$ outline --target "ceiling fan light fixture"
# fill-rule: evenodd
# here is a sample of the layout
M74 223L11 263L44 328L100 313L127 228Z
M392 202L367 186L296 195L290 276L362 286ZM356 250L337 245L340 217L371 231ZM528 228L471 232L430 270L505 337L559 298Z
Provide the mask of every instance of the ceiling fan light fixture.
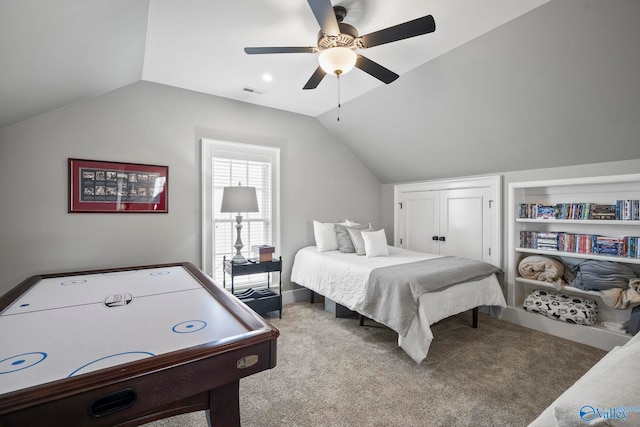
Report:
M338 46L336 47L332 47L325 50L319 55L319 63L321 68L327 73L338 75L344 74L350 71L355 65L357 57L356 53L351 49L346 47Z

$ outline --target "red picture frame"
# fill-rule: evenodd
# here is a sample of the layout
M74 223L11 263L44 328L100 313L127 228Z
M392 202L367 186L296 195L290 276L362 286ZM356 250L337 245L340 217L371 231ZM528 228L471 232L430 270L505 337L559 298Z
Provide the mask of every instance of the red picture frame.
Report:
M79 159L68 158L69 180L69 213L168 213L168 166Z

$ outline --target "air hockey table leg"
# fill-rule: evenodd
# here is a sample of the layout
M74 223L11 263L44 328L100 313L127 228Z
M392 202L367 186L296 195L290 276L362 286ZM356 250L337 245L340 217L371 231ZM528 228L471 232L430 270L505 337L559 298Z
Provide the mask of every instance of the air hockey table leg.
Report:
M207 421L209 427L240 427L239 394L239 380L238 380L209 391L209 405L210 409L206 411Z

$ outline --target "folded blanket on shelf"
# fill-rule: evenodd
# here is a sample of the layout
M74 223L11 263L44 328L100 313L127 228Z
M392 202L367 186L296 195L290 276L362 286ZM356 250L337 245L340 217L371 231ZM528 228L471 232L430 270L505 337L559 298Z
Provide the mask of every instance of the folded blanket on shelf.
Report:
M606 289L601 291L603 301L607 306L618 309L626 309L630 306L640 304L640 278L630 279L628 286L628 289L612 288L614 289Z
M520 275L524 278L551 283L556 289L560 290L567 284L563 278L565 271L564 265L561 261L548 257L535 255L533 256L527 256L520 261L518 268Z
M615 262L595 260L587 260L573 267L577 277L571 283L572 286L580 289L600 291L617 288L626 289L629 287L629 282L637 277L633 270L628 266L624 264Z

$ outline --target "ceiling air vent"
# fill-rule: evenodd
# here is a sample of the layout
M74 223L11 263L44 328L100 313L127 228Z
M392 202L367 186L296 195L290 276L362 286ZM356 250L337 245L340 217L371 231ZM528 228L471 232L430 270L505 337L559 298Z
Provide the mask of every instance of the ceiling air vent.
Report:
M258 89L245 86L242 90L246 92L251 93L258 95L261 95L265 93L265 91L263 90Z

